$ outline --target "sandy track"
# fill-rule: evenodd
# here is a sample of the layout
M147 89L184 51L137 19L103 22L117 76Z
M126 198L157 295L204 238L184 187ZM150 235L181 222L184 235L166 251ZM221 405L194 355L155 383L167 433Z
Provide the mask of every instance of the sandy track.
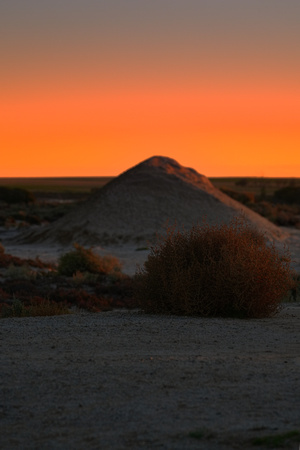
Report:
M272 319L248 320L150 316L134 311L118 311L94 314L76 314L68 316L1 320L0 339L1 347L0 448L7 449L218 449L253 448L249 441L257 436L299 429L300 405L300 306L289 306ZM205 430L205 437L199 441L188 435L194 430Z

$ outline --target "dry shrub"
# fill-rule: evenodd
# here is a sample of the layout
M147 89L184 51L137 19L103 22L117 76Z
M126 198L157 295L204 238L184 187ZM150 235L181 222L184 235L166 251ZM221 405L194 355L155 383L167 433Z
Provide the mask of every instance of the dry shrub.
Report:
M168 313L182 315L221 316L251 318L268 317L277 312L281 300L293 284L289 253L286 249L282 256L278 253L273 245L268 245L263 234L249 226L245 220L241 218L219 226L210 226L206 224L194 226L190 231L178 231L175 227L168 229L166 237L159 239L157 244L153 246L143 268L137 272L135 282L135 294L141 308L147 313Z
M78 272L86 272L105 275L110 274L121 272L121 264L118 259L112 256L100 256L95 254L91 249L87 249L80 245L75 243L74 246L74 250L67 253L61 256L59 260L58 267L58 273L61 275L72 276Z

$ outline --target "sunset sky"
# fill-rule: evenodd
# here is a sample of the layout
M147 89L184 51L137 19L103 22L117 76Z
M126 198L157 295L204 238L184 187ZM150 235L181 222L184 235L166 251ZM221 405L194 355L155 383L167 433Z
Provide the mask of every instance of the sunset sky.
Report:
M31 176L100 176L115 175L153 155L169 156L207 176L287 176L300 177L300 0L9 0L3 0L0 5L0 177Z

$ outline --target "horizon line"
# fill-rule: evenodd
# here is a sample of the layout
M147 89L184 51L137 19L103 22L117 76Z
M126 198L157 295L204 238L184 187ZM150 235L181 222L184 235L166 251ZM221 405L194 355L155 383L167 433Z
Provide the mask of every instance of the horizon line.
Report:
M9 180L7 179L63 179L70 178L68 179L75 178L77 179L82 178L115 178L125 172L125 171L117 175L62 175L40 176L0 176L0 180L3 179ZM248 175L247 176L241 175L231 175L213 176L215 175L210 176L202 174L208 178L246 178L250 179L254 178L263 179L261 178L268 179L300 179L300 176L280 176Z

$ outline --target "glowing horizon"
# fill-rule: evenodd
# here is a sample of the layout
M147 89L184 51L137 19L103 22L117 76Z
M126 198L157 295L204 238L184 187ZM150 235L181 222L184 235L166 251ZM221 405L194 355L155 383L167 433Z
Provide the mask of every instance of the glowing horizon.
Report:
M167 156L209 177L235 176L268 177L300 177L300 67L299 48L300 32L297 22L300 4L292 0L287 0L284 5L278 0L272 1L272 10L257 0L242 6L238 0L213 0L199 4L189 0L184 5L176 0L159 5L138 0L116 0L109 6L106 2L78 1L75 5L69 0L54 0L47 6L30 0L24 5L21 0L0 7L0 20L5 38L0 45L4 49L0 79L0 140L1 156L0 177L115 176L153 155Z

